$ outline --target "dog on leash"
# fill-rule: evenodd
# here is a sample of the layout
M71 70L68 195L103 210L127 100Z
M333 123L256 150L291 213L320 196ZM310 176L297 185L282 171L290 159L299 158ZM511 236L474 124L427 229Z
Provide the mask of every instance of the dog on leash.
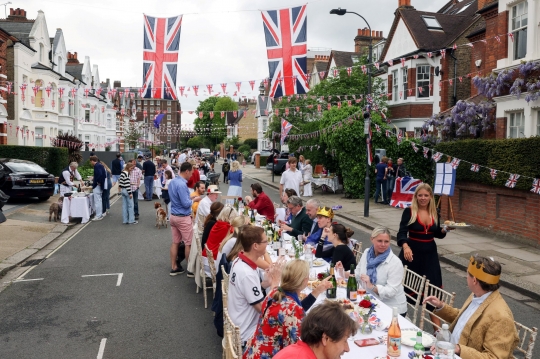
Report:
M54 221L57 222L60 218L60 214L62 210L63 202L63 196L59 197L58 201L51 204L49 210L49 222L51 222L52 215L54 214Z
M163 227L167 228L167 215L165 209L163 209L161 203L157 202L156 201L154 206L156 210L156 228L157 226L160 230L160 226L165 226Z

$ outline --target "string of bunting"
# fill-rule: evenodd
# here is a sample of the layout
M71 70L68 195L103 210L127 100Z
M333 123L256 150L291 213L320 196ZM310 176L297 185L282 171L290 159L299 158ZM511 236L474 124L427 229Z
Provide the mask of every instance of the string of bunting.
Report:
M241 91L243 84L248 84L251 91L255 91L255 84L261 81L266 89L270 81L268 77L262 79L238 81L225 83L219 83L219 86L214 87L215 84L183 86L178 86L178 93L182 96L186 96L193 89L195 96L199 95L200 88L210 96L219 96L221 92L213 90L216 88L221 88L223 94L228 94L227 89L232 83L237 89L232 96L237 96ZM143 94L146 89L142 87L126 87L122 89L120 88L107 89L106 93L109 98L114 98L117 92L121 98L129 95L134 100L137 91L139 98L143 98ZM514 34L510 32L503 34L499 34L492 37L461 45L453 44L452 49L454 50L467 47L472 48L481 43L487 46L488 40L495 40L499 45L504 37L508 37L513 43L514 39ZM345 68L350 77L353 69L359 66L366 75L367 73L367 66L374 66L379 70L381 66L387 64L392 67L396 63L401 62L403 68L408 58L406 57L389 60L385 62L373 62L368 64L360 65L360 64ZM7 89L7 93L17 95L17 93L11 90L19 88L21 92L22 101L25 102L25 93L28 85L25 83L19 85L18 82L0 81L0 83L4 83ZM309 84L311 77L317 74L323 79L330 71L336 78L339 74L340 68L334 68L328 71L313 72L306 75L306 84ZM417 59L421 56L431 58L440 54L443 59L446 57L447 48L435 51L427 52L421 55L413 55L408 57ZM47 93L48 98L54 89L51 83L47 86L40 87L36 86L31 87L35 95L43 88ZM81 88L86 98L90 95L99 96L103 90L100 88L94 90L89 88ZM465 76L469 77L478 72L474 72L469 74L440 82L441 87L443 82L448 82L451 86L454 80L462 81ZM280 77L277 81L282 81L287 77L291 77L295 83L297 80L297 75ZM70 88L69 90L74 97L77 92L78 88ZM176 89L167 86L165 91L169 94ZM65 90L64 88L57 88L61 96ZM411 93L416 88L412 88L407 90ZM422 91L420 87L417 90ZM45 101L42 97L41 101Z
M422 153L425 158L429 158L429 152L433 161L439 162L444 155L452 159L450 163L455 170L461 163L465 163L471 165L470 170L474 172L479 172L481 168L488 169L493 180L500 174L507 174L509 176L504 186L514 189L519 179L528 179L532 180L532 188L530 191L540 195L540 178L536 178L491 168L487 166L482 165L465 160L443 153L422 145ZM314 138L318 137L322 134L329 133L330 130L335 130L344 126L342 125L353 124L354 118L360 113L355 113L344 120L318 131L311 132L311 133L291 135L289 136L291 140L296 140ZM401 145L404 135L400 129L397 134L386 128L384 135L389 138L396 136L397 144ZM420 150L419 145L412 141L405 139L405 141L410 143L413 149L417 154ZM374 131L382 136L383 129L377 124L373 123ZM318 150L320 145L302 146L297 150L301 151L310 147L311 151L315 146ZM281 133L273 132L273 137L279 137ZM335 150L331 150L332 157L335 155Z

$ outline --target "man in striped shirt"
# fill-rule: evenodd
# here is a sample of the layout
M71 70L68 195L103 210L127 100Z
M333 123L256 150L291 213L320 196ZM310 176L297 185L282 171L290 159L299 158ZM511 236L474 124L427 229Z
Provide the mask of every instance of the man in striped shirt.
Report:
M130 161L134 166L129 175L130 180L131 184L131 189L133 196L134 212L135 220L139 220L138 196L140 184L141 179L143 176L142 172L137 165L137 161L134 159Z

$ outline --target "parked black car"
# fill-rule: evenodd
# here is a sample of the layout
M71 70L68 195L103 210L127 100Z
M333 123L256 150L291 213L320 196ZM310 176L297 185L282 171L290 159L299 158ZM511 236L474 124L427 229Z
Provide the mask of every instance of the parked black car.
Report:
M12 198L22 198L37 197L41 200L44 201L54 194L55 178L53 174L49 174L44 168L33 162L24 160L0 158L0 189Z
M278 175L281 175L286 169L286 165L288 161L289 157L289 153L287 152L282 152L278 155L276 155L272 158L269 157L266 167L266 169L272 171L273 167L274 168L274 173ZM274 164L274 166L273 166L272 161L273 160Z

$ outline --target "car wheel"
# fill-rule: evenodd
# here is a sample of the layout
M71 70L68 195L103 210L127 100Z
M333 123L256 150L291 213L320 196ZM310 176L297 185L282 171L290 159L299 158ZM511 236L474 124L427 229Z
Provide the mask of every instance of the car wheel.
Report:
M44 196L43 197L39 197L37 198L41 201L46 201L51 197L49 196Z

